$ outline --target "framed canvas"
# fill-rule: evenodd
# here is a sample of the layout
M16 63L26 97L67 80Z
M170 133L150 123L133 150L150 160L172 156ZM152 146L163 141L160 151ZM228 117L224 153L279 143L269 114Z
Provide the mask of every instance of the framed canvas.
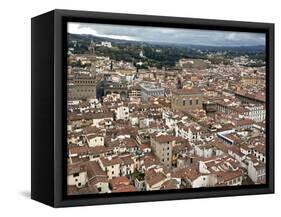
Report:
M152 201L274 193L274 24L264 23L137 15L63 10L55 10L45 14L32 18L32 171L31 198L55 207Z

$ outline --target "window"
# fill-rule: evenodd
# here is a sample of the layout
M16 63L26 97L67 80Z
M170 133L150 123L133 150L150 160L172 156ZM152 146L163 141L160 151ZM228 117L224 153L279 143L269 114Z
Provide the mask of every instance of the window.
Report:
M189 104L192 105L192 100L191 98Z
M81 185L81 183L78 183L79 188Z
M112 176L114 173L114 171L112 171Z
M200 104L199 103L199 100L197 98L196 100L196 105Z
M183 106L185 106L186 102L185 104L185 100L183 100Z
M101 192L102 188L101 190L101 187L98 187L98 191Z
M75 173L74 172L73 177L75 177L79 176L79 173Z

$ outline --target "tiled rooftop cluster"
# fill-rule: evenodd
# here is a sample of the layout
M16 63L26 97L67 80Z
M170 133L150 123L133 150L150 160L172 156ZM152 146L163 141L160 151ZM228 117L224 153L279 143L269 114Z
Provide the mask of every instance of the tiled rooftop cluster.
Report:
M87 54L76 54L69 57L70 62L80 61L90 66L85 68L69 67L68 76L68 85L71 91L80 91L78 95L69 95L68 102L67 144L68 148L68 169L67 174L68 194L82 194L144 191L238 185L257 184L264 183L266 174L265 101L265 67L246 67L240 63L246 59L232 58L232 65L215 65L206 60L200 62L190 59L181 59L177 64L177 70L162 70L151 67L147 69L137 69L133 64L123 61L113 61L108 57L98 56L94 58L94 72L92 66L93 60L92 56Z

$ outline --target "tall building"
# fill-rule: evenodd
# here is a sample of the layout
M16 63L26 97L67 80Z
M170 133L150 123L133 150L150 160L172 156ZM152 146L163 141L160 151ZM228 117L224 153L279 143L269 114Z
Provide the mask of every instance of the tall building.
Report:
M177 89L172 91L172 101L171 106L172 104L172 109L178 111L186 111L194 109L201 109L202 107L202 101L203 95L201 90L197 88L188 88L184 89Z
M73 100L96 98L96 90L97 86L96 75L96 60L95 47L95 43L91 41L89 48L90 54L89 58L91 62L91 64L89 74L79 74L77 73L72 76L68 76L68 99Z
M91 42L88 49L89 49L90 55L91 66L90 69L90 74L91 78L96 78L96 59L95 48L95 44L92 40Z
M151 140L151 146L155 155L158 157L161 163L168 167L171 167L172 165L172 150L174 145L175 147L175 137L168 135L159 135L161 136L152 137Z
M177 89L182 89L183 87L183 85L182 78L178 76L177 79L177 83L176 87L177 85Z

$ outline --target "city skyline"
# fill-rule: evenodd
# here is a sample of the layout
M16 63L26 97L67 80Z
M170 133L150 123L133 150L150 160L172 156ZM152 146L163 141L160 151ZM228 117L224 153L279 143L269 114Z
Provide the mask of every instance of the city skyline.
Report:
M238 186L266 184L267 145L266 140L266 62L264 50L254 49L211 49L194 48L188 49L178 46L164 46L151 44L129 43L122 43L104 38L87 37L89 35L68 35L67 64L67 194L72 195L156 191L229 186ZM156 37L160 30L165 34L171 35L174 30L157 28L151 32L151 36ZM105 36L125 38L115 30L108 32ZM127 32L132 36L134 31L126 25ZM95 28L95 34L105 34ZM236 36L224 36L234 41ZM213 39L217 37L214 33L210 33ZM250 36L245 33L244 39ZM87 31L93 31L89 27Z
M152 27L138 26L118 25L100 24L92 23L83 23L69 22L68 25L68 33L77 34L87 34L99 37L104 37L114 39L134 41L152 42L163 43L170 43L192 45L219 46L235 47L244 46L252 46L265 45L265 33L232 32L234 31L222 31L208 30L188 29L170 28L162 27Z

